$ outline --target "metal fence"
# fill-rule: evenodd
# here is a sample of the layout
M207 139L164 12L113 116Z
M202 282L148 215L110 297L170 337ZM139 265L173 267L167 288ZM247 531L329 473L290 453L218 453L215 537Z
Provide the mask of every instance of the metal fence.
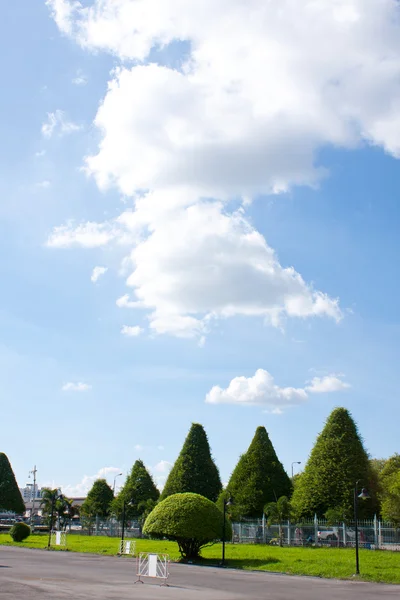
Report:
M268 526L265 518L254 520L243 519L240 523L232 523L233 533L232 543L240 543L271 544L291 546L309 546L350 547L355 545L355 530L353 522L330 524L325 520L316 518L312 521L295 524L288 522ZM358 520L358 539L360 547L371 549L377 549L400 550L400 531L390 523L381 521L376 518L372 520Z

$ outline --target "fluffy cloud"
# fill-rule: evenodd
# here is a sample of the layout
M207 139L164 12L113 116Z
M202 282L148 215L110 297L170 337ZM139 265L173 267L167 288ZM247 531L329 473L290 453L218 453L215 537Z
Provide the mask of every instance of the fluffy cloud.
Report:
M339 391L347 389L351 387L349 384L341 380L339 376L333 374L328 376L320 377L314 377L309 385L305 388L307 392L314 393L326 393Z
M153 469L154 472L160 474L165 474L169 473L173 465L173 464L167 461L163 460L162 460L154 466Z
M88 391L92 389L92 386L88 384L80 382L68 382L62 386L62 391L69 392L83 392Z
M339 321L342 316L337 301L307 284L293 267L283 267L263 236L252 227L241 211L226 214L220 202L201 202L185 208L170 209L168 218L155 209L152 217L140 209L133 213L126 213L110 224L87 223L76 228L58 226L49 239L48 245L56 247L85 246L124 240L133 244L134 232L148 220L152 231L134 246L126 263L131 265L132 272L126 282L134 291L132 300L128 294L117 300L117 306L125 308L145 308L149 310L150 328L157 333L189 338L202 338L215 318L224 318L240 315L262 317L274 325L278 325L284 317L328 316Z
M205 402L212 404L261 405L273 410L273 412L279 412L288 407L303 404L308 398L308 392L315 393L335 392L346 389L350 386L342 381L335 375L330 375L321 379L315 377L310 385L304 388L280 387L276 384L272 375L267 371L263 369L258 369L253 377L246 377L242 376L232 379L227 388L224 389L219 386L214 386L206 396Z
M99 266L95 266L92 272L91 279L92 283L96 283L101 276L105 274L108 270L108 268Z
M47 121L43 124L41 129L42 135L46 138L51 138L53 134L57 133L61 135L69 134L80 130L81 126L77 124L67 120L65 113L61 110L57 110L47 114Z
M128 326L124 325L121 330L122 334L128 337L136 337L140 335L143 331L143 329L139 326Z
M110 52L126 63L115 70L94 122L102 137L97 151L85 159L86 170L103 190L112 186L133 199L134 209L110 223L68 224L55 229L47 242L50 247L101 246L112 241L132 246L128 256L132 271L126 283L134 290L132 299L126 295L116 302L122 307L148 308L151 328L158 333L203 339L214 319L238 315L259 316L276 325L285 317L342 316L337 301L308 285L292 267L282 266L264 238L249 224L244 212L230 210L229 200L241 198L244 205L261 194L280 193L298 185L316 185L327 172L317 161L319 149L328 146L351 148L367 143L380 146L395 156L400 156L400 32L398 3L393 0L272 1L258 0L205 0L201 2L149 0L95 0L90 4L64 0L47 0L59 29L89 50ZM152 47L165 48L175 40L186 41L188 52L181 69L146 62Z
M68 497L85 497L97 479L104 478L106 479L112 488L115 475L121 472L121 468L109 467L103 467L94 475L85 475L80 482L76 484L60 485L56 487L61 487L62 492ZM53 483L50 487L55 487Z

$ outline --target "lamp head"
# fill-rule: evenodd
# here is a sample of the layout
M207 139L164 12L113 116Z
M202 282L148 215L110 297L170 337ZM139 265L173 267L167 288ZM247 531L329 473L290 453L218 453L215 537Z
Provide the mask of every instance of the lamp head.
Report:
M370 494L369 494L367 489L366 488L362 488L361 492L358 496L358 498L364 499L368 499L370 498Z

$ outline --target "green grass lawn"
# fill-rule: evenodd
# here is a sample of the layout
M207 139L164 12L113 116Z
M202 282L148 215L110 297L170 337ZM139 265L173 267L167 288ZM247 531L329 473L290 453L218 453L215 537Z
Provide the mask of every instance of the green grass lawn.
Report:
M280 548L275 546L226 544L226 566L241 569L269 571L291 574L345 579L352 577L355 567L355 549L333 548ZM360 562L361 580L400 584L400 553L384 551L360 550ZM67 537L67 550L76 552L95 553L105 555L117 555L119 547L119 538L72 535ZM172 561L177 561L180 557L176 543L172 542L138 539L136 543L136 552L145 552L168 553ZM8 534L0 534L0 545L4 545L42 549L47 547L47 535L33 535L21 543L14 543ZM218 564L221 557L221 545L217 544L202 550L203 559L202 564Z

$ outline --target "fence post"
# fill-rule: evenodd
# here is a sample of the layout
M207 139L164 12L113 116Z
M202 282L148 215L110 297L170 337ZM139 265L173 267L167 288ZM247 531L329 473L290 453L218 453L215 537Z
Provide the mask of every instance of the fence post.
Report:
M346 546L346 525L344 521L342 526L343 528L343 546Z
M289 546L291 546L291 525L290 520L288 520L287 525L288 529L287 544Z
M265 515L263 512L262 523L262 528L263 544L266 544L266 529L265 524L266 526L265 519Z
M378 527L378 549L381 549L382 541L382 533L381 520L379 520Z
M315 544L317 544L318 538L318 520L317 515L315 512L314 521L314 540Z
M375 513L374 518L374 541L375 549L377 549L379 548L378 539L378 529L377 516Z

